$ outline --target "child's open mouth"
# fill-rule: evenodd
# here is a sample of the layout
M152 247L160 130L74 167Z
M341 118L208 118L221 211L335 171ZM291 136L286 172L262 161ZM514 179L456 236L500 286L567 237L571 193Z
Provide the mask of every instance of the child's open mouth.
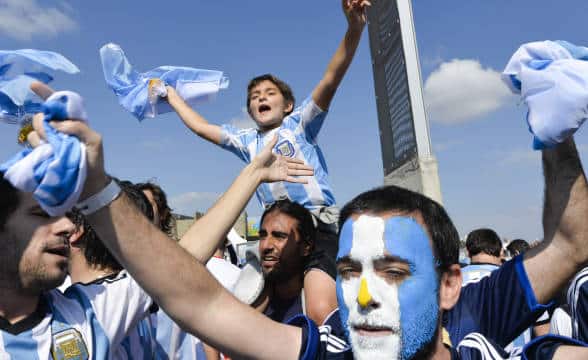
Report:
M271 107L268 105L260 105L258 109L258 111L261 115L262 114L271 110Z

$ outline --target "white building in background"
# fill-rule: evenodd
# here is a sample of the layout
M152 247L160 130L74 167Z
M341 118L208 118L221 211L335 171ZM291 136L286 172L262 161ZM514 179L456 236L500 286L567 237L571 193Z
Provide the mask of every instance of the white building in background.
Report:
M429 128L422 93L422 83L415 30L412 15L411 0L374 1L368 13L368 23L380 134L384 172L384 183L403 187L424 194L441 203L442 199L437 163L433 154L429 134Z

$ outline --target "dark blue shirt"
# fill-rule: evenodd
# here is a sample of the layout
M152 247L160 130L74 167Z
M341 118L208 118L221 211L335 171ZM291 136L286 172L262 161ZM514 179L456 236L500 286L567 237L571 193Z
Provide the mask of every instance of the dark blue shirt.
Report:
M505 347L527 328L534 324L536 320L549 306L538 304L524 268L522 256L518 256L478 282L470 284L462 288L458 302L451 310L444 313L443 324L450 335L452 344L459 344L464 337L471 333L479 333L500 346Z
M525 329L532 325L547 307L543 305L538 304L523 266L522 257L519 256L505 264L485 279L462 288L460 299L454 308L444 314L444 325L448 332L453 345L450 349L453 359L462 360L485 360L503 359L513 355L521 355L523 359L545 359L544 354L552 354L562 342L539 339L530 343L522 350L515 350L517 354L507 354L503 348ZM348 360L353 359L352 349L348 342L345 330L336 311L323 326L318 327L309 319L301 315L291 319L289 323L303 328L303 338L300 359L309 360L319 359L338 360Z

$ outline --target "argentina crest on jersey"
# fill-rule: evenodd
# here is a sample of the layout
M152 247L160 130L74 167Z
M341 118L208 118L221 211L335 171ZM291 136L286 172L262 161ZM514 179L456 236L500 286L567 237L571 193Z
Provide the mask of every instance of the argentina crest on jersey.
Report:
M295 150L293 144L287 139L280 142L276 145L276 153L280 155L290 157L294 157L295 153Z
M76 329L70 328L54 334L52 340L52 356L54 360L87 360L89 357L87 348L82 336Z
M280 155L288 157L295 157L296 151L294 144L295 140L293 134L289 131L285 129L281 129L278 133L279 138L278 142L275 147L275 152Z

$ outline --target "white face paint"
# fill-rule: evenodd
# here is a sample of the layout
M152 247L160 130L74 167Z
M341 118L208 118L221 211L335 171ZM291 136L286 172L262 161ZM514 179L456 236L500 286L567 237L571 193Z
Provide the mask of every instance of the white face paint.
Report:
M385 250L384 233L385 223L382 218L363 215L353 224L353 243L349 255L352 260L360 263L362 268L361 276L347 279L339 279L343 298L349 312L347 326L354 356L358 360L396 359L400 358L401 337L400 330L400 307L398 297L398 286L387 282L374 272L373 261L384 256ZM372 300L379 306L368 306L364 308L358 304L358 296L362 277L366 280L368 290ZM362 332L358 327L379 328L387 328L393 331L377 335Z

